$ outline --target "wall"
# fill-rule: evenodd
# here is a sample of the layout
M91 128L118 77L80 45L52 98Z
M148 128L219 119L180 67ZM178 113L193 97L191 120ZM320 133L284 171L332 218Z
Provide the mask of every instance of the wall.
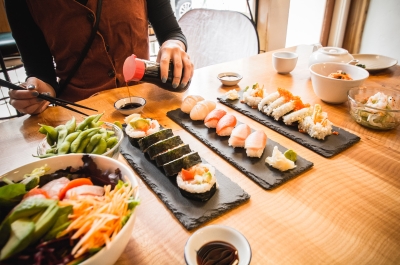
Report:
M360 54L376 54L383 55L397 59L400 63L400 36L399 32L400 26L400 0L370 0L370 3L362 37L360 49Z

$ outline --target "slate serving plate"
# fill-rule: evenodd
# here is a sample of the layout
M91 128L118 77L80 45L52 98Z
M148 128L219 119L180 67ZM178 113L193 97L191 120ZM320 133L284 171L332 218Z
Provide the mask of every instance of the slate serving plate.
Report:
M294 141L323 156L329 158L341 152L350 147L354 144L360 141L360 137L333 125L333 131L338 132L338 135L332 135L328 136L323 140L319 140L311 137L306 133L299 132L297 125L289 126L285 124L281 121L277 121L270 117L255 109L252 108L246 104L240 102L240 99L234 100L229 100L225 96L217 98L221 103L236 110L271 129L272 129ZM241 99L243 92L239 92Z
M271 167L265 163L266 156L271 156L274 146L278 146L278 149L282 152L286 151L287 149L271 139L268 139L266 147L261 158L255 158L247 157L246 152L244 148L234 148L228 145L228 136L222 137L217 135L215 129L210 129L205 126L203 121L191 121L189 114L182 112L178 107L178 109L167 112L167 116L177 123L196 137L218 154L263 188L269 190L274 188L282 184L306 171L312 167L313 163L299 156L296 162L296 168L283 172Z
M124 137L121 146L121 153L132 167L140 176L143 180L156 194L165 205L174 215L187 230L191 230L214 218L215 218L232 209L244 203L250 199L250 195L246 192L237 184L229 179L216 169L216 176L219 187L216 192L210 200L206 202L197 202L183 197L179 191L174 177L166 177L162 168L157 167L154 161L149 158L148 156L141 152L139 148L134 146L129 142L128 137ZM208 163L203 158L203 163Z

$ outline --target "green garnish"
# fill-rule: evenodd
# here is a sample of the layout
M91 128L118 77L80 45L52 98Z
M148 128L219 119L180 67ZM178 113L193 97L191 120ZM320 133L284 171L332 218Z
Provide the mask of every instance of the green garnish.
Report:
M284 156L288 159L294 162L297 160L297 155L292 149L288 149L288 150L284 152Z

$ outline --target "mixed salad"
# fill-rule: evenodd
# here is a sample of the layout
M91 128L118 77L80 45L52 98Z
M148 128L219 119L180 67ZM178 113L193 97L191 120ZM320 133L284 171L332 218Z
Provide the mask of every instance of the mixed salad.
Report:
M139 201L134 198L135 188L129 183L122 180L121 170L117 169L113 172L100 170L89 155L82 155L83 166L76 168L68 167L47 175L50 169L45 165L24 176L22 180L16 183L4 177L0 181L0 264L79 264L110 244L129 218Z

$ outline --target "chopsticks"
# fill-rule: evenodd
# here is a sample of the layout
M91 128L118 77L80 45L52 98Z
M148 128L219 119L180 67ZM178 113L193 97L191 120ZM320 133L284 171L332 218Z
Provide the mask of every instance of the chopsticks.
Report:
M49 96L43 93L42 94L38 94L37 97L42 99L48 101L54 105L62 107L81 114L86 116L90 116L89 115L71 107L66 105L71 105L82 108L94 111L98 112L97 111L97 110L81 105L61 99ZM28 90L22 87L21 87L9 82L2 79L0 79L0 85L6 87L10 89L19 90Z

